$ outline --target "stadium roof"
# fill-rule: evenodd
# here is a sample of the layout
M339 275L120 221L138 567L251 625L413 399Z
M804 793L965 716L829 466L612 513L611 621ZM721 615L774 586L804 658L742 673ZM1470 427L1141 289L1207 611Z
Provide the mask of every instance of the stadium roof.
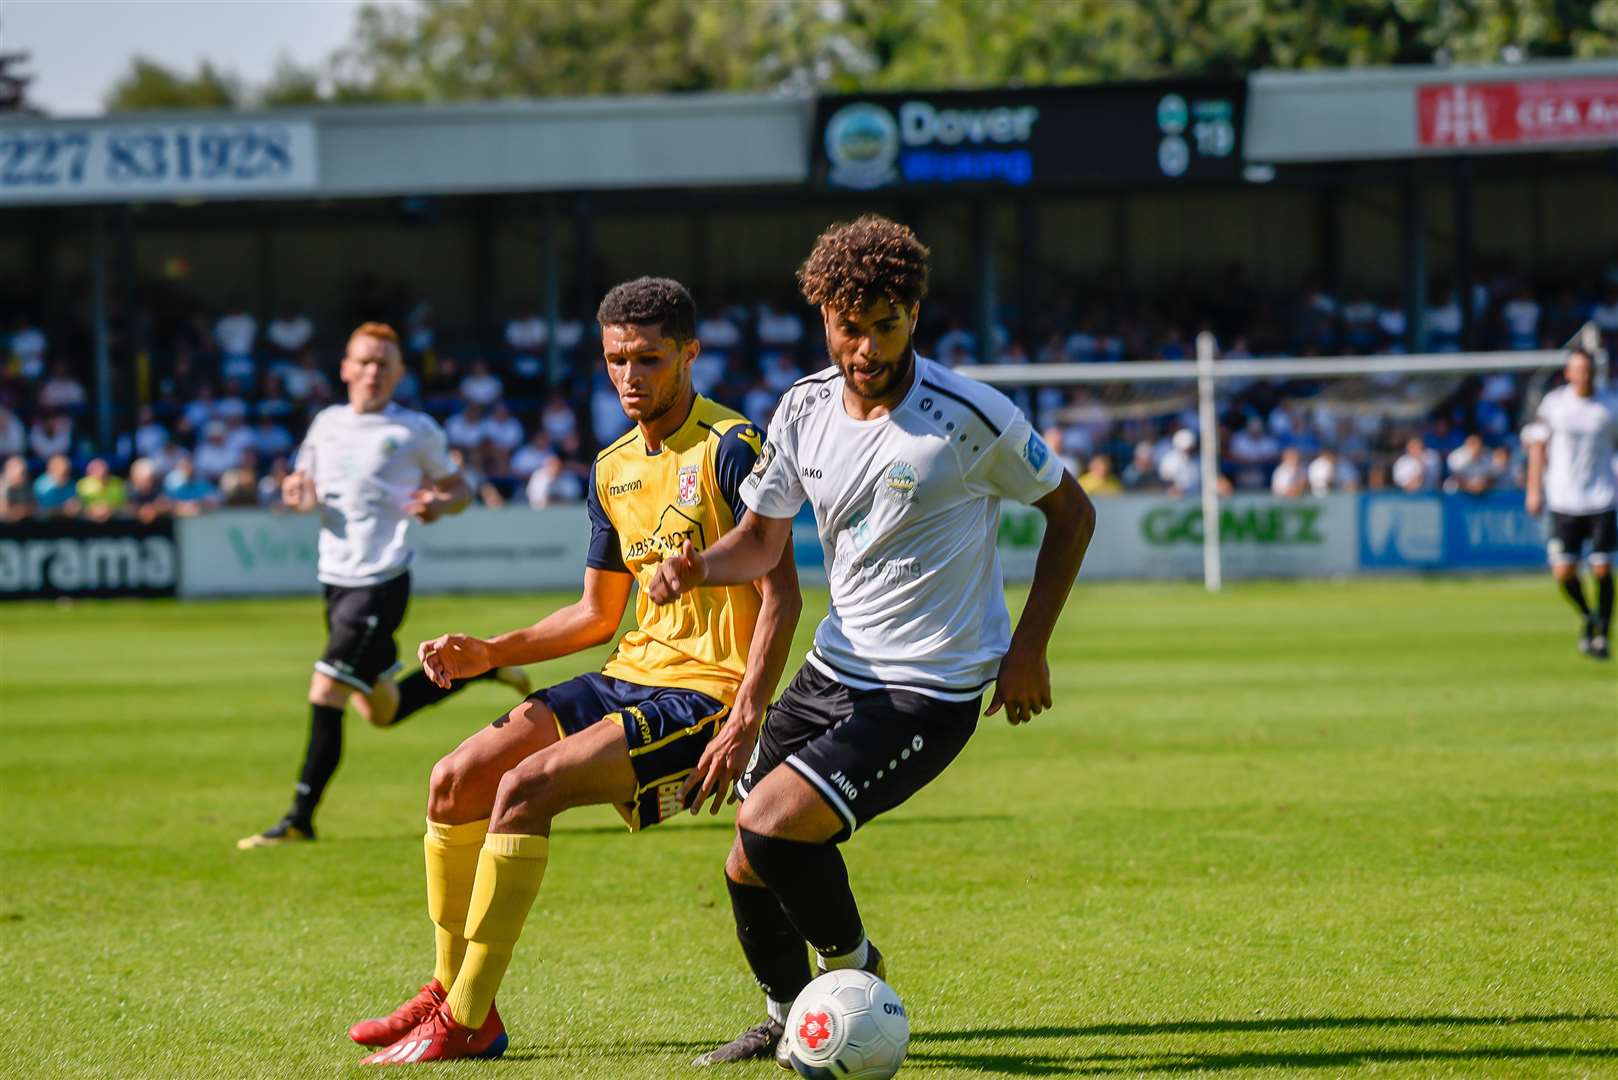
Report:
M1524 152L1618 146L1618 60L1554 61L1474 67L1407 66L1317 72L1261 71L1250 75L1243 157L1252 162L1320 162L1363 159L1399 159L1463 153Z
M554 191L708 189L809 185L815 99L772 95L702 94L406 106L323 106L289 110L156 112L73 119L18 117L0 120L0 207L230 199L311 199ZM1311 72L1260 71L1249 77L1242 157L1253 163L1301 163L1618 146L1618 60L1541 62L1483 67L1407 67Z
M0 121L0 150L22 138L35 148L9 166L34 182L0 184L0 204L95 203L194 198L327 198L498 192L736 187L803 183L807 177L812 99L761 95L705 94L407 106L322 106L289 110L156 112L76 119L23 118Z

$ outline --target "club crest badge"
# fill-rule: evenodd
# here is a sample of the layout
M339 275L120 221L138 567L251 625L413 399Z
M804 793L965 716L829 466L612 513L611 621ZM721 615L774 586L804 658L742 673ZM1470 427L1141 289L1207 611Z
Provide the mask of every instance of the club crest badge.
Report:
M754 464L750 475L755 478L761 479L768 469L775 455L775 446L766 440Z
M700 494L698 478L699 467L695 465L680 467L678 474L678 481L677 504L684 506L692 506L700 503Z
M884 477L887 487L897 498L906 499L912 497L919 482L919 476L914 466L904 462L894 462L885 470Z

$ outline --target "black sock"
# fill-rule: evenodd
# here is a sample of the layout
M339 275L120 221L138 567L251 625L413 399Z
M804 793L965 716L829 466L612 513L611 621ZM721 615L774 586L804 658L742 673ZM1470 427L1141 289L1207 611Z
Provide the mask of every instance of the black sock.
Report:
M292 806L288 813L294 824L308 831L312 825L312 817L327 784L338 767L342 750L342 708L311 704L311 729L299 782L296 788Z
M742 847L755 874L768 886L801 936L823 955L841 955L855 950L864 938L863 927L848 880L846 867L837 847L829 843L809 843L770 837L740 827Z
M1589 618L1591 611L1586 600L1581 580L1576 574L1566 580L1561 582L1562 588L1573 604L1581 613L1585 619Z
M790 1004L811 979L805 941L794 927L774 895L768 888L735 882L726 875L726 879L740 944L759 985L771 1000Z
M1606 634L1610 629L1614 606L1615 584L1611 573L1597 578L1598 602L1598 616L1602 633Z
M418 710L435 704L458 692L472 682L494 678L494 669L466 680L455 680L449 689L444 689L432 681L423 671L419 670L399 681L400 702L393 723L397 724Z

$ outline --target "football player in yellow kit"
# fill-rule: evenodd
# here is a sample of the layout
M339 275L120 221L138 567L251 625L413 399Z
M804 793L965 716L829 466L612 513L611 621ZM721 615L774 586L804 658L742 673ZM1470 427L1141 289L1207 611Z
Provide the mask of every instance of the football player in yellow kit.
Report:
M430 780L425 855L429 914L435 925L435 978L390 1016L356 1023L349 1033L357 1043L383 1047L363 1060L372 1065L500 1056L508 1040L493 1000L542 881L552 818L572 806L616 805L635 831L711 799L716 813L753 751L765 710L784 666L801 603L791 552L760 583L693 591L665 608L650 603L645 586L661 561L688 543L700 551L732 528L745 511L738 490L760 454L761 432L738 414L694 393L690 368L699 351L692 297L674 280L643 278L614 287L598 309L606 367L634 429L597 455L587 496L592 532L581 599L533 624L486 640L462 634L446 634L420 645L423 669L443 684L491 669L561 657L611 640L637 580L636 627L625 634L603 669L536 692L437 763Z

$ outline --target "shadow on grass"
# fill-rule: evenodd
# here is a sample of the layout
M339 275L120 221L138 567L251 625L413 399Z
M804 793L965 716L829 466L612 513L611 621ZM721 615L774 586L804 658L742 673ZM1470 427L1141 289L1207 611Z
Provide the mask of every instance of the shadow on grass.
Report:
M1461 1062L1618 1059L1618 1048L1546 1047L1482 1048L1471 1050L1374 1049L1334 1052L1251 1052L1216 1054L1071 1055L965 1054L913 1052L906 1059L912 1063L942 1067L969 1068L985 1073L1006 1075L1061 1076L1202 1072L1261 1068L1338 1069L1423 1061L1456 1063Z
M979 814L975 815L931 815L882 818L862 827L862 831L900 826L935 825L955 825L1010 821L1014 816L1009 814ZM717 818L711 817L705 810L700 820L690 819L689 815L669 820L683 822L683 829L734 831L734 817L723 813ZM622 826L586 826L574 828L559 824L554 831L558 834L583 835L627 835L628 830Z
M1586 1013L1582 1014L1532 1014L1497 1016L1438 1015L1418 1016L1337 1016L1197 1020L1068 1026L1007 1027L918 1032L913 1039L917 1044L999 1038L1024 1039L1217 1032L1221 1033L1437 1026L1506 1026L1577 1022L1618 1021L1615 1015Z

